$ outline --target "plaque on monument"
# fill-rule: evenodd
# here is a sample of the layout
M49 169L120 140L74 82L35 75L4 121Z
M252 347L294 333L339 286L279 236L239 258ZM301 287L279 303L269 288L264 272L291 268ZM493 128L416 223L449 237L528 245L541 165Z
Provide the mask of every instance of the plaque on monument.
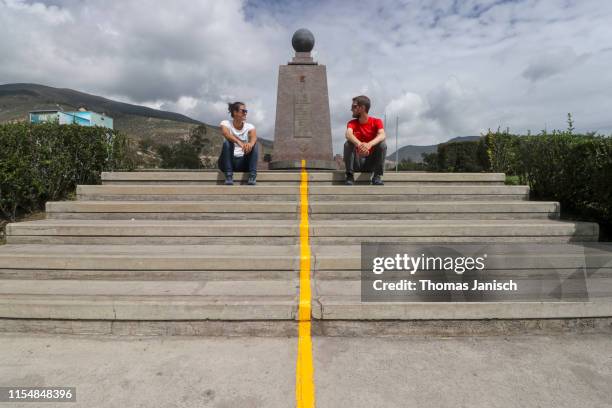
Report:
M315 62L311 56L311 52L314 46L314 36L309 30L301 29L293 34L292 43L296 56L286 65L279 66L279 74L277 96L273 160L270 164L270 169L301 169L301 159L306 159L306 167L310 169L336 169L337 165L333 160L333 155L328 92L326 74L326 67Z
M311 130L309 125L312 121L310 99L308 93L302 91L298 91L295 93L294 104L294 134L296 138L311 138L312 136Z

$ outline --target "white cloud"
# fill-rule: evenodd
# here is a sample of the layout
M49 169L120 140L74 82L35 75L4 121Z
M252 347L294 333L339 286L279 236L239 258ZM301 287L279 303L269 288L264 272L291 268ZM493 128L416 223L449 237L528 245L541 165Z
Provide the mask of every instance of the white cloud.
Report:
M27 18L31 18L43 23L50 25L60 25L65 23L75 21L69 10L58 7L54 5L47 5L41 2L32 3L16 0L3 0L2 5L8 12L12 11L20 14Z
M365 3L344 0L317 2L258 0L144 1L102 2L91 0L20 1L0 0L0 56L0 83L32 82L69 88L180 112L215 125L227 116L226 103L235 100L245 101L261 136L273 137L278 66L291 59L290 37L297 28L308 27L316 36L315 59L327 66L334 147L340 153L352 96L365 93L373 100L372 115L383 117L387 113L389 134L394 140L395 116L399 117L400 144L432 144L454 136L474 134L499 126L521 131L565 127L566 112L572 112L578 129L612 133L612 120L608 119L612 104L608 90L612 88L612 52L605 51L611 34L612 3L596 1L540 0L508 1L393 0Z
M584 62L589 58L590 53L586 53L578 56L571 47L562 47L554 49L550 49L533 57L526 69L523 71L522 76L534 82L545 79L572 68L574 66Z

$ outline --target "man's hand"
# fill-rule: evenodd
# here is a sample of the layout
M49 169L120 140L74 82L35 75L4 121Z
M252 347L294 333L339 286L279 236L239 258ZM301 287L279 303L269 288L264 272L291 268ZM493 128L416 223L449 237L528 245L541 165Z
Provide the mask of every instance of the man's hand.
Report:
M370 147L371 147L369 143L361 142L357 146L357 148L359 155L364 156L368 156L370 153Z
M244 150L245 154L249 154L251 151L253 147L253 144L249 143L243 143L241 147Z

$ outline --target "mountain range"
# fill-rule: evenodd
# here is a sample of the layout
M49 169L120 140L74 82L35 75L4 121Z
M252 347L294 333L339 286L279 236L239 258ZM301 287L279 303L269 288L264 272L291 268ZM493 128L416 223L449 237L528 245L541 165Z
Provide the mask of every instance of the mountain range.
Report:
M409 159L413 162L418 163L423 162L422 154L426 153L427 154L432 153L437 151L437 144L435 145L426 145L424 146L408 145L401 147L398 152L398 158L400 162L405 159ZM481 136L460 136L449 139L446 143L451 142L465 141L478 140ZM388 155L386 160L394 161L396 160L396 151Z
M146 139L158 144L171 144L185 138L193 127L202 125L206 127L206 138L210 139L213 146L218 149L222 140L219 127L210 125L181 114L149 108L144 106L125 103L65 88L56 88L44 85L24 83L15 83L0 85L0 123L27 120L29 111L46 109L75 110L82 106L96 112L103 113L113 118L114 128L123 132L137 141ZM438 145L420 146L409 145L399 148L399 161L408 158L415 162L422 162L422 154L436 151ZM265 151L270 152L273 147L273 141L259 137ZM476 140L480 136L459 136L448 141ZM386 158L395 162L395 151Z
M0 85L0 122L27 120L29 111L50 109L75 110L82 106L99 113L103 113L113 118L114 128L124 132L137 140L149 138L159 143L170 142L177 138L189 133L190 129L203 123L180 114L153 109L147 107L120 102L70 89L58 88L35 84L19 83ZM207 125L207 133L218 133L218 129Z

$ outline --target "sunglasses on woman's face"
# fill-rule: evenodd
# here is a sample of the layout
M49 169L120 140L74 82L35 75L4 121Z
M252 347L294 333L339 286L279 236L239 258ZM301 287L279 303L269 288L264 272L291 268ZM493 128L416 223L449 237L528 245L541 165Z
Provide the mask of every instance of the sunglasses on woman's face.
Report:
M246 109L240 109L239 111L245 114L249 113L248 112L248 110Z

